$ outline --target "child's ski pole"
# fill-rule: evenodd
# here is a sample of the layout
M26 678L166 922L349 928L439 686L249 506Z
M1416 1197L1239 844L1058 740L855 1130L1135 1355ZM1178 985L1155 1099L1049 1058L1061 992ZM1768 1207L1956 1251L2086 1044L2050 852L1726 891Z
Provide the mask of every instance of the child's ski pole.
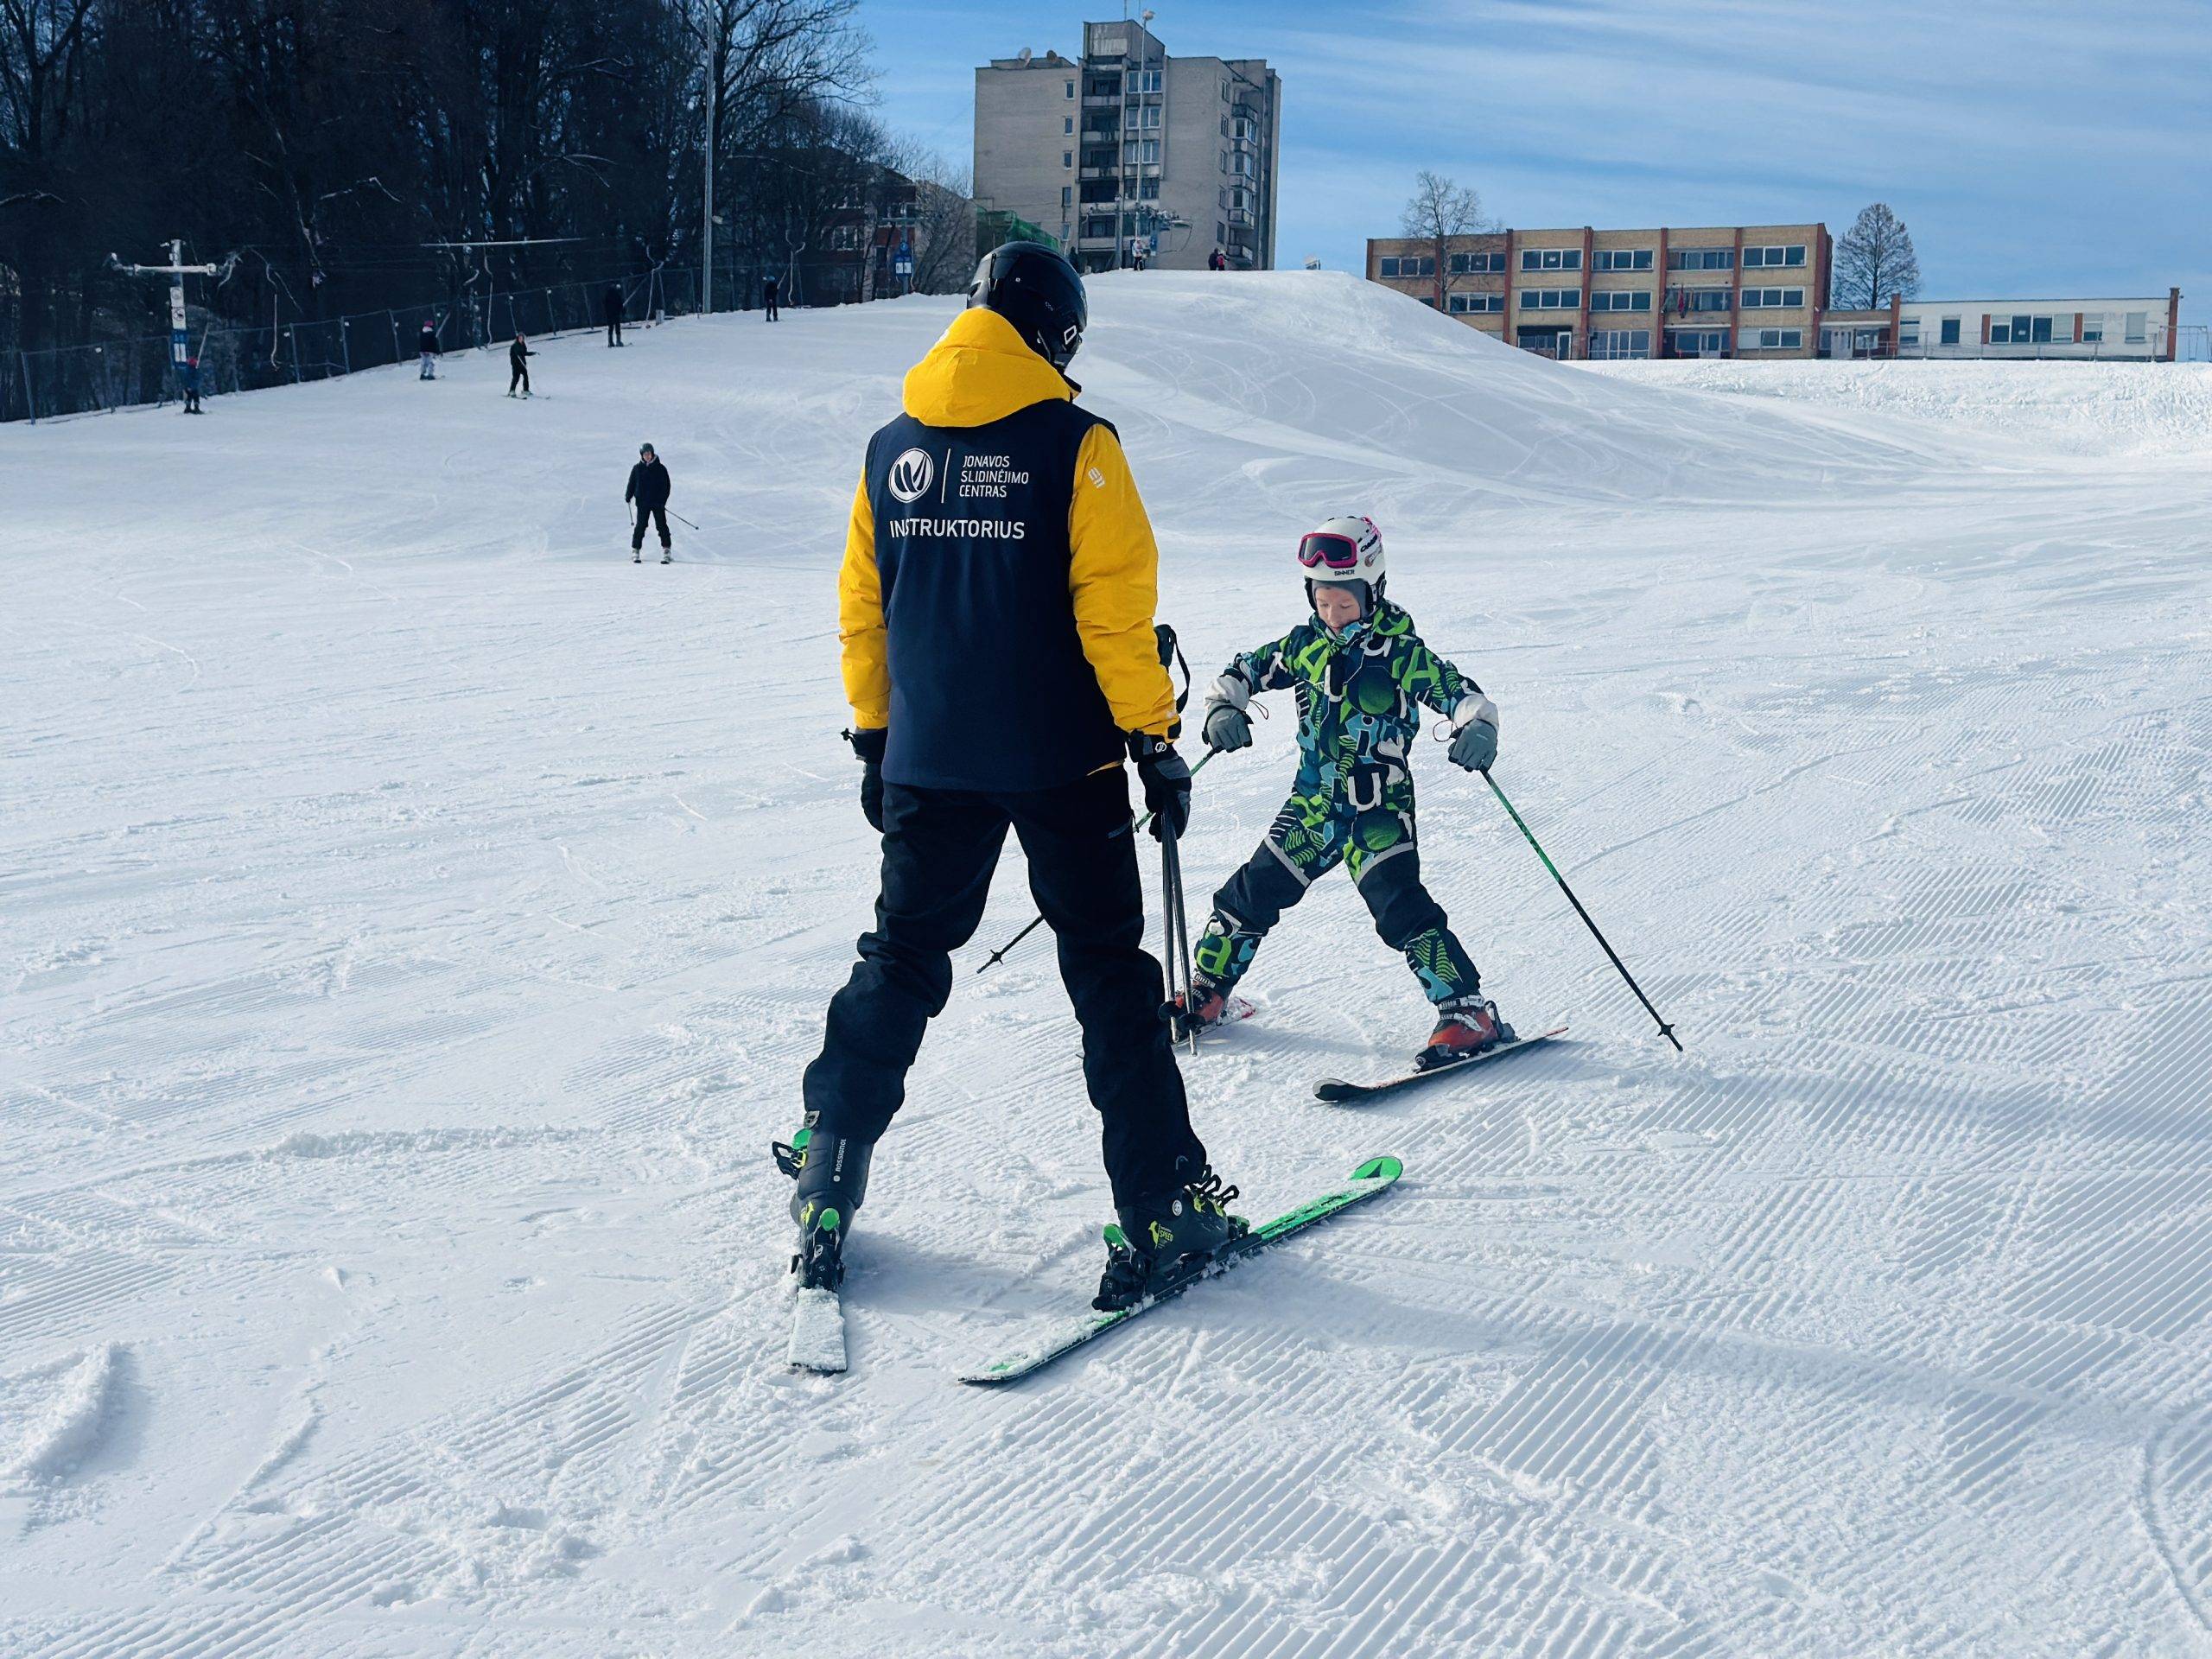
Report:
M679 514L671 511L668 515L697 532L699 526Z
M1003 959L1012 950L1043 923L1045 918L1039 914L979 966L976 972L980 974ZM1210 749L1191 770L1193 778L1217 754L1224 751ZM1148 813L1135 822L1132 833L1141 831L1149 825L1154 815Z
M1660 1031L1679 1052L1683 1049L1671 1025L1666 1022L1633 977L1487 769L1482 774L1513 821L1624 981L1657 1024Z

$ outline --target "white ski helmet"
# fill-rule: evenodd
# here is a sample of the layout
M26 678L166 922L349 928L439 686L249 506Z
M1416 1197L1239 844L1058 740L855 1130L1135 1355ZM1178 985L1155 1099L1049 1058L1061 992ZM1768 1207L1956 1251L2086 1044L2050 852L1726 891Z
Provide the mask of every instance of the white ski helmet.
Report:
M1370 518L1361 514L1330 517L1300 539L1298 556L1311 601L1313 583L1347 584L1365 583L1370 595L1369 610L1382 597L1386 573L1385 556L1380 532Z

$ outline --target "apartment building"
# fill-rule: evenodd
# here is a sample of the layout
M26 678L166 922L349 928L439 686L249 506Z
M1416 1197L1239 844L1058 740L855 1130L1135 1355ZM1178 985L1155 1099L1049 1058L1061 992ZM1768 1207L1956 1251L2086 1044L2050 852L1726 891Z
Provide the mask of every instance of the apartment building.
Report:
M1371 238L1367 245L1367 278L1429 303L1491 336L1543 354L1560 358L1811 357L1818 353L1834 245L1824 224L1620 230L1572 229L1507 230L1449 238L1440 270L1434 241L1404 238Z
M1086 272L1129 266L1142 254L1147 264L1173 269L1205 269L1217 249L1233 269L1272 269L1274 264L1281 86L1264 60L1171 55L1141 21L1086 22L1080 60L1029 51L976 68L974 187L979 208L1055 229L1059 244Z

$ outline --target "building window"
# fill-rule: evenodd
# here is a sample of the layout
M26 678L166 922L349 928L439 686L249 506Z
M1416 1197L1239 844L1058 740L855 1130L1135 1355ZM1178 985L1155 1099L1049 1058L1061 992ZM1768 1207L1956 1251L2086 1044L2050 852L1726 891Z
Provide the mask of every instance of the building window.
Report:
M1581 289L1571 289L1522 290L1519 296L1522 308L1530 310L1580 309L1581 302Z
M1160 194L1160 180L1155 175L1143 178L1140 181L1137 194L1140 200L1158 200Z
M1651 295L1647 291L1594 291L1590 298L1592 311L1649 311L1651 308Z
M2102 343L2104 318L2102 313L2084 313L2082 321L2082 340L2083 343Z
M1146 105L1140 111L1139 125L1141 129L1158 129L1161 124L1162 109L1157 105Z
M1805 289L1773 288L1758 289L1746 288L1742 292L1741 303L1745 308L1801 308L1804 303Z
M1379 260L1379 276L1387 278L1399 276L1400 260L1397 257L1383 256Z
M1156 93L1161 91L1161 70L1147 69L1140 72L1135 76L1135 90L1141 93Z
M1067 218L1072 206L1073 191L1072 187L1064 186L1061 194L1061 207L1063 218Z
M1597 249L1594 257L1594 268L1599 271L1649 271L1654 266L1655 249Z
M1064 169L1071 168L1073 164L1073 151L1063 151L1063 162Z
M1522 271L1580 271L1581 268L1581 251L1578 249L1529 249L1522 251L1521 268Z
M1724 288L1703 288L1670 290L1667 299L1667 308L1681 314L1726 312L1732 308L1730 291Z
M1745 331L1744 349L1788 350L1802 349L1804 332L1796 328L1770 328Z
M1670 345L1677 356L1724 356L1727 354L1729 344L1729 330L1678 330L1670 335Z
M1066 79L1064 84L1064 95L1069 99L1073 99L1076 94L1076 82L1072 79Z
M2032 340L2036 343L2048 343L2053 340L2053 317L2040 315L2032 319Z
M1504 309L1503 295L1494 294L1455 292L1449 296L1449 310L1454 314L1481 315L1501 314Z
M1669 250L1668 267L1670 270L1732 270L1734 267L1734 250L1731 248L1685 248Z
M1650 355L1650 333L1647 330L1593 330L1588 337L1588 356L1594 359L1646 359Z
M1071 136L1074 131L1074 119L1072 116L1064 117L1064 136Z
M1941 320L1940 329L1940 343L1946 346L1955 346L1960 343L1961 318L1956 317L1946 317Z
M1786 245L1746 246L1744 250L1744 264L1746 269L1789 267L1802 267L1806 261L1806 249L1803 245Z
M2125 342L2130 344L2143 344L2146 342L2147 313L2139 311L2125 313Z
M1501 273L1507 268L1503 252L1471 252L1450 254L1450 270L1454 274L1490 274Z

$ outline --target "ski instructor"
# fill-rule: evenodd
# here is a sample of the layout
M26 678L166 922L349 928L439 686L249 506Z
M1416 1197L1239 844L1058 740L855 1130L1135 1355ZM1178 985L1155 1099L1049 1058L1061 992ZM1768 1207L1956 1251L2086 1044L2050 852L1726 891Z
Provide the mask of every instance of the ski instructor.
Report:
M1114 427L1075 405L1065 371L1088 323L1083 282L1061 254L1018 240L982 260L961 314L904 382L903 412L871 437L853 506L840 582L840 638L866 817L882 834L881 893L850 978L829 1005L823 1047L804 1077L804 1129L778 1157L795 1177L801 1283L835 1288L842 1276L842 1243L864 1195L873 1147L898 1110L928 1021L947 1004L952 951L974 933L1009 827L1027 854L1032 893L1057 937L1060 972L1083 1031L1085 1084L1103 1122L1103 1156L1120 1220L1096 1306L1130 1306L1185 1256L1210 1255L1243 1228L1192 1128L1163 1019L1161 969L1148 951L1123 756L1134 760L1148 807L1179 833L1189 817L1191 773L1173 747L1177 711L1154 634L1158 548Z

